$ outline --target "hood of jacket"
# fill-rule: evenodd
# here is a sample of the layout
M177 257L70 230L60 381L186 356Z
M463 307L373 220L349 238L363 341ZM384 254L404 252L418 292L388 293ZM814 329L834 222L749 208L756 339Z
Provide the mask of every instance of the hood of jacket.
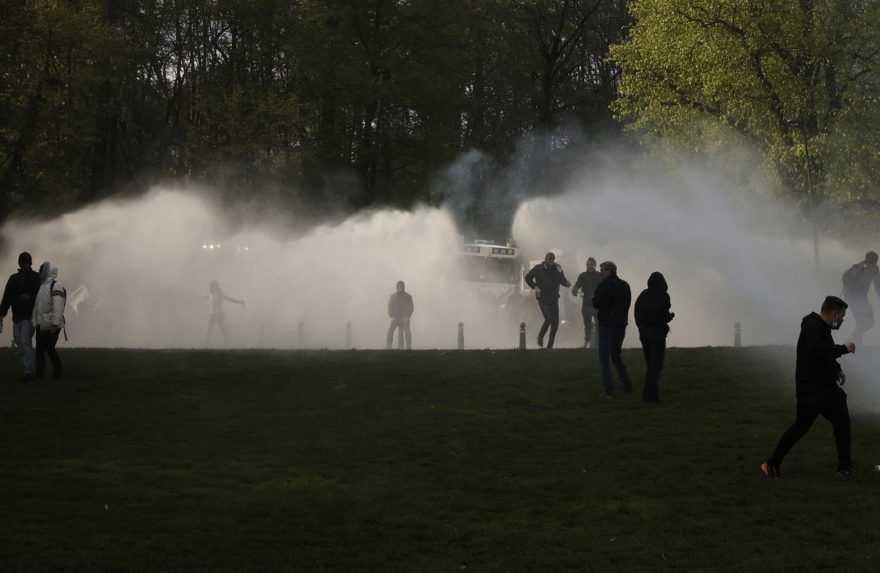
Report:
M668 285L666 281L664 276L659 272L653 272L650 276L647 282L648 289L652 290L656 290L664 292L668 292Z
M41 264L39 272L42 284L52 280L57 280L59 270L57 266L53 266L49 261L46 261Z

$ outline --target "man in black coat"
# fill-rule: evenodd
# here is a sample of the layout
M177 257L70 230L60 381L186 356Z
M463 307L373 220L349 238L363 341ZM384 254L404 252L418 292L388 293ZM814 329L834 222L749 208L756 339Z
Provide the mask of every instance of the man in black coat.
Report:
M666 345L666 340L669 330L669 324L674 318L674 313L670 312L671 302L668 292L668 285L663 275L658 272L653 272L647 282L647 289L640 294L635 303L634 314L646 364L646 375L643 396L644 401L654 403L659 402L659 380L664 364Z
M765 463L759 467L766 477L779 477L782 460L800 438L805 435L820 414L833 424L838 457L838 475L846 480L852 476L852 464L850 448L850 423L846 393L840 388L846 381L837 360L840 356L855 352L855 344L836 345L830 332L840 328L846 313L847 303L837 297L828 296L823 303L820 314L814 313L804 317L797 345L796 378L796 394L797 398L796 421L784 433L774 451Z
M873 309L869 300L869 292L872 282L876 292L880 297L880 267L878 267L878 254L870 250L866 255L864 260L854 265L847 270L842 277L843 287L842 295L848 305L855 320L856 326L852 336L855 344L861 344L865 334L873 328L875 322Z
M536 295L544 320L538 335L537 341L539 348L544 346L544 337L549 327L548 349L552 349L559 324L559 294L561 286L567 287L571 286L562 269L555 261L555 254L548 251L543 262L533 268L525 275L524 279L528 286L535 291Z
M10 276L6 284L0 306L0 331L2 331L2 323L11 307L13 318L13 337L16 347L22 358L24 369L24 381L30 381L33 375L35 363L35 355L33 345L34 326L32 321L34 304L41 284L40 275L32 269L32 256L26 252L22 252L18 259L19 268L18 272Z
M626 367L621 356L631 302L631 291L628 283L618 277L616 264L608 260L600 265L600 271L604 279L597 287L592 300L594 307L597 311L598 335L598 352L603 384L606 398L613 396L613 380L611 370L611 364L615 366L625 393L631 392L632 388Z
M582 292L583 299L581 308L584 327L585 338L584 347L589 348L592 342L592 338L593 322L595 314L595 310L592 304L592 298L596 288L602 279L602 275L596 268L596 260L592 257L588 257L586 265L586 271L581 273L578 277L572 289L573 296L578 296L579 292Z

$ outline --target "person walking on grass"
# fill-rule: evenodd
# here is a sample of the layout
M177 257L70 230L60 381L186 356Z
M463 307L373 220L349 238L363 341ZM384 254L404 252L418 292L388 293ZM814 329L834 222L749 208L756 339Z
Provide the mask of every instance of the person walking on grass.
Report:
M855 344L861 345L865 334L873 328L875 321L873 309L869 299L869 293L872 283L876 292L880 297L880 268L878 268L878 254L870 250L866 255L864 260L854 265L847 270L842 277L843 288L842 296L851 309L855 320L856 326L852 336Z
M53 377L58 380L63 374L63 365L56 349L59 336L65 327L64 311L66 306L67 292L58 277L58 268L47 261L41 264L39 274L42 282L35 301L33 312L33 320L36 330L36 355L35 374L38 379L43 378L45 367L45 361L47 354L53 366Z
M532 268L524 277L526 284L535 291L536 296L544 321L538 333L537 341L538 347L544 347L544 337L549 330L549 336L546 348L552 350L559 325L559 305L560 287L571 287L570 283L565 276L561 266L556 263L556 255L552 252L548 252L543 262Z
M206 346L210 345L214 329L219 329L223 340L224 347L228 347L229 341L228 331L226 327L224 306L226 301L245 307L245 301L228 296L225 293L217 280L213 280L209 285L209 293L208 298L210 306L210 314L206 337Z
M586 271L581 273L578 277L572 289L572 295L577 297L580 292L583 298L581 311L584 325L584 348L590 348L592 344L593 323L596 312L592 304L592 298L596 288L602 279L602 274L596 269L597 261L592 257L588 257L586 264Z
M597 312L598 334L598 352L605 397L612 397L614 392L611 368L613 363L625 393L631 393L632 387L627 369L622 359L622 347L628 323L628 315L631 303L631 291L628 283L618 277L616 264L611 261L606 261L599 266L603 279L597 287L592 302Z
M404 349L404 339L405 339L406 349L411 351L412 345L412 337L410 324L411 318L414 312L414 305L412 296L405 289L405 285L404 281L398 281L396 285L396 290L391 296L388 303L388 314L391 320L386 339L386 348L390 350L392 347L395 330L398 330L398 349Z
M666 347L666 338L669 332L669 324L676 314L670 312L671 302L665 277L660 272L653 272L647 282L647 289L642 292L637 299L634 308L634 318L639 331L639 335L646 364L646 374L643 392L643 401L651 403L659 402L659 381L664 364Z
M841 387L845 382L845 376L837 360L841 356L856 352L855 344L838 345L833 341L832 330L838 330L842 324L848 305L841 298L830 296L823 302L820 313L812 313L803 318L800 335L798 340L795 377L796 385L796 418L794 423L785 431L771 455L759 468L766 477L775 478L781 477L781 464L792 447L808 432L818 415L825 417L833 426L838 458L837 472L839 477L849 480L852 476L852 465L850 439L850 421L846 394Z
M12 309L13 339L17 352L21 355L24 371L22 380L26 382L32 379L35 366L35 357L33 343L34 330L33 315L34 304L41 284L40 275L32 269L32 256L27 252L22 252L18 258L19 271L10 276L5 287L0 305L0 333L3 328L3 322L9 310Z

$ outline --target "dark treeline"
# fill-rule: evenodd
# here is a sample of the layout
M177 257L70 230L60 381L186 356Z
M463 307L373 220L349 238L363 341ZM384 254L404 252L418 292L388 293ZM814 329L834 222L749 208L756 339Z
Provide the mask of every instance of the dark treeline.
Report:
M251 201L265 197L295 205L350 209L376 205L407 206L417 202L439 200L432 180L465 151L477 149L492 161L479 164L503 168L524 152L522 142L526 134L552 133L562 125L578 125L589 134L615 134L621 129L608 109L617 92L618 70L608 61L609 45L623 40L629 22L624 0L166 0L3 0L0 28L0 147L0 221L14 214L56 213L124 191L137 191L158 180L182 178L216 185L231 197ZM540 145L552 148L557 143L551 136ZM546 156L548 148L528 152Z

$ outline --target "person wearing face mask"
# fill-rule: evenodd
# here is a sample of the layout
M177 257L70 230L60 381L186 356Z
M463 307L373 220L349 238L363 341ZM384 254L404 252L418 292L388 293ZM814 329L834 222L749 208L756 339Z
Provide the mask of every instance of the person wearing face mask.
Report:
M524 277L526 284L535 291L537 300L544 319L537 338L538 347L544 347L544 337L549 328L549 336L546 348L552 350L559 325L559 294L561 286L570 287L570 283L565 276L561 266L555 262L556 258L554 252L548 252L543 262L532 268Z
M578 296L579 292L583 292L582 312L582 316L584 324L584 348L590 348L592 344L592 339L593 323L595 315L595 309L592 304L592 298L596 288L602 279L602 275L596 268L596 260L592 257L588 257L586 264L586 271L579 275L572 289L572 296Z
M803 318L801 330L797 345L796 377L796 420L783 434L771 456L759 467L765 476L773 478L780 477L782 461L791 448L805 435L820 414L833 425L838 457L838 475L844 479L852 478L852 464L850 448L850 422L846 394L841 387L845 382L845 377L837 360L840 356L855 352L855 344L835 345L831 332L840 329L848 307L847 303L838 297L828 296L823 303L820 313L813 313Z

